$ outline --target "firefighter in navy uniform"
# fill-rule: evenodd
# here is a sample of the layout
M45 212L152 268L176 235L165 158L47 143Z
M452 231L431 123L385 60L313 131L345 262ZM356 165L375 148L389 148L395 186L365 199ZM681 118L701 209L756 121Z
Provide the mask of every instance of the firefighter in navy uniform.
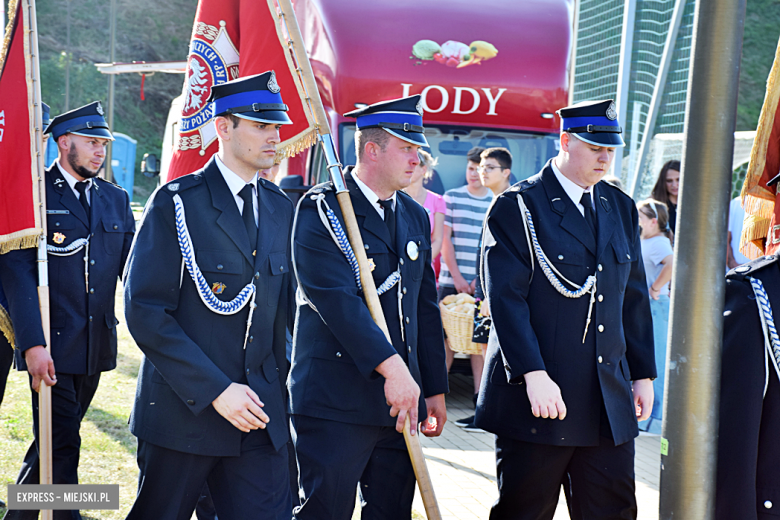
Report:
M346 170L346 181L392 342L388 342L380 328L373 322L356 279L355 271L334 239L342 234L344 222L331 182L314 187L300 200L294 230L294 260L299 286L292 365L289 383L295 447L300 471L301 503L294 514L295 519L351 518L355 503L356 488L359 482L364 519L410 519L415 479L402 433L404 419L409 413L413 431L418 431L418 419L424 423L419 432L429 436L439 435L446 419L444 396L448 389L442 329L431 262L430 225L425 209L400 190L409 184L414 167L420 162L416 151L426 144L418 95L407 98L375 104L345 115L357 118L357 165ZM339 223L327 220L329 212Z
M128 264L125 285L125 308L129 330L144 354L130 429L138 438L139 490L128 518L170 520L189 518L206 482L220 520L255 518L289 520L292 509L288 470L286 403L286 339L290 276L289 252L293 205L276 185L258 177L257 171L273 165L281 125L290 123L273 71L213 86L210 98L220 150L203 169L179 178L158 189L148 203Z
M612 101L581 103L558 111L562 121L561 150L537 175L519 183L497 197L488 213L484 231L483 278L493 321L489 338L485 371L476 411L476 425L495 434L499 498L491 510L490 519L552 519L563 481L566 485L572 519L620 519L637 518L634 482L634 439L638 434L637 418L649 417L653 400L651 377L656 377L650 309L641 254L637 210L632 200L618 189L600 180L607 173L616 148L624 145ZM527 225L529 213L534 226Z
M113 137L104 118L101 102L95 102L55 117L44 131L55 140L59 150L58 160L45 173L51 329L51 355L46 351L38 306L36 248L12 251L0 256L0 279L7 298L16 338L15 360L17 368L30 372L32 389L37 390L42 380L52 387L53 480L54 484L76 484L80 444L79 427L97 388L101 373L116 368L117 340L114 303L117 281L122 273L133 238L135 226L127 191L96 176L105 159L105 146ZM27 451L17 484L36 484L39 476L37 440ZM38 511L9 511L5 518L37 518ZM37 391L32 393L34 429L37 439L38 419ZM78 511L55 511L55 518L80 518Z
M727 274L724 318L716 500L716 520L771 520L780 517L780 385L780 342L775 324L780 306L780 258L776 255L761 258L736 268Z

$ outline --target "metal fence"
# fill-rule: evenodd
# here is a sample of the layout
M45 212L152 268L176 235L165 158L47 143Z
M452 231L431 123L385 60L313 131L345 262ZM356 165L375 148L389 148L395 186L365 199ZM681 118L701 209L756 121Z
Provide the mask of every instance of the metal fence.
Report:
M635 10L633 31L628 34L633 38L630 63L627 69L629 84L626 111L621 117L626 144L620 171L616 173L625 183L636 169L638 151L646 130L646 122L655 91L655 86L676 0L579 0L577 10L576 47L571 99L576 102L592 99L615 98L619 81L618 72L622 43L622 27L625 11L632 3ZM683 131L692 35L695 0L685 0L685 6L656 120L652 135L663 133L679 133ZM640 186L645 183L645 176L657 173L650 171L648 159L638 180Z

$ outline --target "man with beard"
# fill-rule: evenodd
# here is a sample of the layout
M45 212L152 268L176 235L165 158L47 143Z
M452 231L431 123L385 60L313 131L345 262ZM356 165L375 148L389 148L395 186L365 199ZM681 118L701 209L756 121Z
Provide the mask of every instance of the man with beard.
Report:
M29 372L31 382L35 441L26 455L16 484L35 484L39 483L38 450L38 405L37 392L41 383L52 386L53 484L76 484L80 444L79 427L97 388L101 373L116 367L117 340L114 301L117 281L122 272L133 239L135 226L128 195L121 187L97 177L106 155L106 145L113 137L104 118L100 102L96 102L55 117L44 132L51 135L58 146L58 159L46 173L47 238L51 326L51 354L46 348L38 306L36 249L12 251L0 256L0 281L7 298L16 340L16 366ZM7 511L6 519L37 518L39 511ZM78 511L55 511L54 519L80 518Z
M275 184L259 177L257 171L273 167L281 124L291 124L272 70L258 75L245 77L211 87L211 110L215 117L211 123L219 141L219 150L203 169L173 180L158 190L148 203L129 261L125 280L125 306L128 328L144 355L130 426L138 441L139 489L128 519L189 519L206 483L220 520L255 518L289 520L292 512L287 449L288 431L285 402L287 309L290 296L290 230L293 209L290 201Z

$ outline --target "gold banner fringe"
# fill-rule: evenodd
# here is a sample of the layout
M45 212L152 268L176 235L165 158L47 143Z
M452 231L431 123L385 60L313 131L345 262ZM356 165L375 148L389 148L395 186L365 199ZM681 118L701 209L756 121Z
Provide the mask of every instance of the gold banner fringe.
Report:
M777 48L773 65L767 80L767 88L764 101L758 123L756 137L752 148L747 171L741 194L743 204L746 214L740 246L740 250L749 258L754 259L762 255L763 251L757 256L751 256L743 251L755 253L752 248L748 247L749 242L745 242L746 237L754 237L750 240L755 244L759 233L763 229L764 235L760 238L765 238L768 231L768 221L771 217L774 210L775 194L759 184L764 172L766 164L766 155L780 97L780 41ZM762 223L764 219L768 219L766 223Z
M277 154L275 159L277 163L284 159L292 157L308 149L316 144L318 135L316 127L312 127L307 130L290 139L279 144L277 148Z
M10 317L5 309L0 305L0 330L6 338L9 343L11 347L15 349L15 336L13 326Z
M17 13L18 0L10 0L7 12L9 16L7 25L6 25L2 42L2 46L0 46L0 75L2 74L4 63L7 56L11 40L11 29L15 22L16 13Z
M14 233L0 237L0 254L4 254L10 251L29 248L33 248L38 246L39 238L41 234L41 230L25 230L20 232Z

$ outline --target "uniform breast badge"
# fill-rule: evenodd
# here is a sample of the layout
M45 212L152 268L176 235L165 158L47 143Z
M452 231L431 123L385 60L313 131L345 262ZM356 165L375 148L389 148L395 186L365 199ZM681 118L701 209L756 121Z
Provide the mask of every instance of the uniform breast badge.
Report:
M212 284L212 291L215 295L219 295L223 293L226 287L227 286L223 283L219 282L216 282Z
M55 232L52 239L54 243L58 244L62 244L64 241L66 237L63 233L57 232Z
M413 261L416 261L419 255L418 245L413 241L409 241L407 244L406 249L408 257Z
M375 270L376 266L375 262L372 258L368 258L368 264L371 272L373 272Z

